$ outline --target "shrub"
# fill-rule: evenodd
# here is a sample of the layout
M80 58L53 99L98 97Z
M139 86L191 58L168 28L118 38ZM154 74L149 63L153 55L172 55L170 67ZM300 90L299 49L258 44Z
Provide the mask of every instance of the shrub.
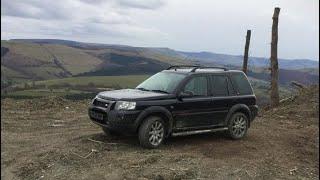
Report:
M24 83L24 89L29 89L30 87L31 86L27 83Z
M95 87L95 84L93 82L89 82L88 85L88 87Z
M116 90L121 89L123 88L118 84L114 84L113 86L112 84L112 88Z

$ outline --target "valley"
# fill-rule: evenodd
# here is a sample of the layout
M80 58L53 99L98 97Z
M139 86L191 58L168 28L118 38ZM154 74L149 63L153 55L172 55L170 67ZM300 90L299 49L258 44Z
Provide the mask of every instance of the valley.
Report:
M166 68L172 65L195 64L209 66L222 66L232 69L241 69L242 61L242 56L238 56L205 52L183 52L167 48L135 47L120 45L97 44L53 39L15 39L7 41L1 40L1 89L4 94L2 97L18 97L22 98L52 95L76 95L76 97L90 97L97 92L106 89L133 88L149 76ZM310 60L291 60L279 59L280 68L279 72L280 94L282 98L290 96L293 92L289 82L294 81L307 85L317 84L319 80L319 75L318 62ZM269 83L270 76L268 68L268 59L262 58L250 57L248 75L259 100L263 104L268 103Z

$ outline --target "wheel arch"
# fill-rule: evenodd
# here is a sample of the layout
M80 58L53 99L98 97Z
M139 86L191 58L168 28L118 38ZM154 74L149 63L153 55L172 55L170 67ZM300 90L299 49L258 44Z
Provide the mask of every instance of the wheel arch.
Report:
M228 123L232 115L237 112L240 112L246 115L248 119L248 125L250 128L250 123L252 118L250 109L247 105L243 104L237 104L233 106L232 106L227 115L225 121L225 125L228 125Z
M173 120L171 112L166 109L166 108L159 106L152 106L142 111L137 118L135 122L135 131L137 132L139 129L141 125L144 121L147 118L151 116L157 116L161 117L164 121L167 128L166 136L169 136L167 135L171 134L173 125Z

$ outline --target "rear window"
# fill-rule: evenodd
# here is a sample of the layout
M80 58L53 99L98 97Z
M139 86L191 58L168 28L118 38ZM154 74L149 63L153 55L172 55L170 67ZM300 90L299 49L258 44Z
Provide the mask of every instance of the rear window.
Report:
M240 95L246 95L253 94L251 86L248 80L244 74L242 73L235 73L231 75L232 82L236 87L237 91L239 94Z

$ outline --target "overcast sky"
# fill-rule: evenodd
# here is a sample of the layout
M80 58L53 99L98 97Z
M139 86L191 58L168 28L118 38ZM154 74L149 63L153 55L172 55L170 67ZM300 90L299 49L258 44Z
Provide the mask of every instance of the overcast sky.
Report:
M319 59L319 0L313 0L54 0L1 0L1 39L26 38L55 38L97 43L118 44L137 46L166 47L186 51L207 51L238 55L242 55L245 42L245 36L247 29L252 29L250 52L251 56L269 57L270 51L272 16L274 7L279 6L281 10L279 20L279 50L278 54L280 58L300 58Z

